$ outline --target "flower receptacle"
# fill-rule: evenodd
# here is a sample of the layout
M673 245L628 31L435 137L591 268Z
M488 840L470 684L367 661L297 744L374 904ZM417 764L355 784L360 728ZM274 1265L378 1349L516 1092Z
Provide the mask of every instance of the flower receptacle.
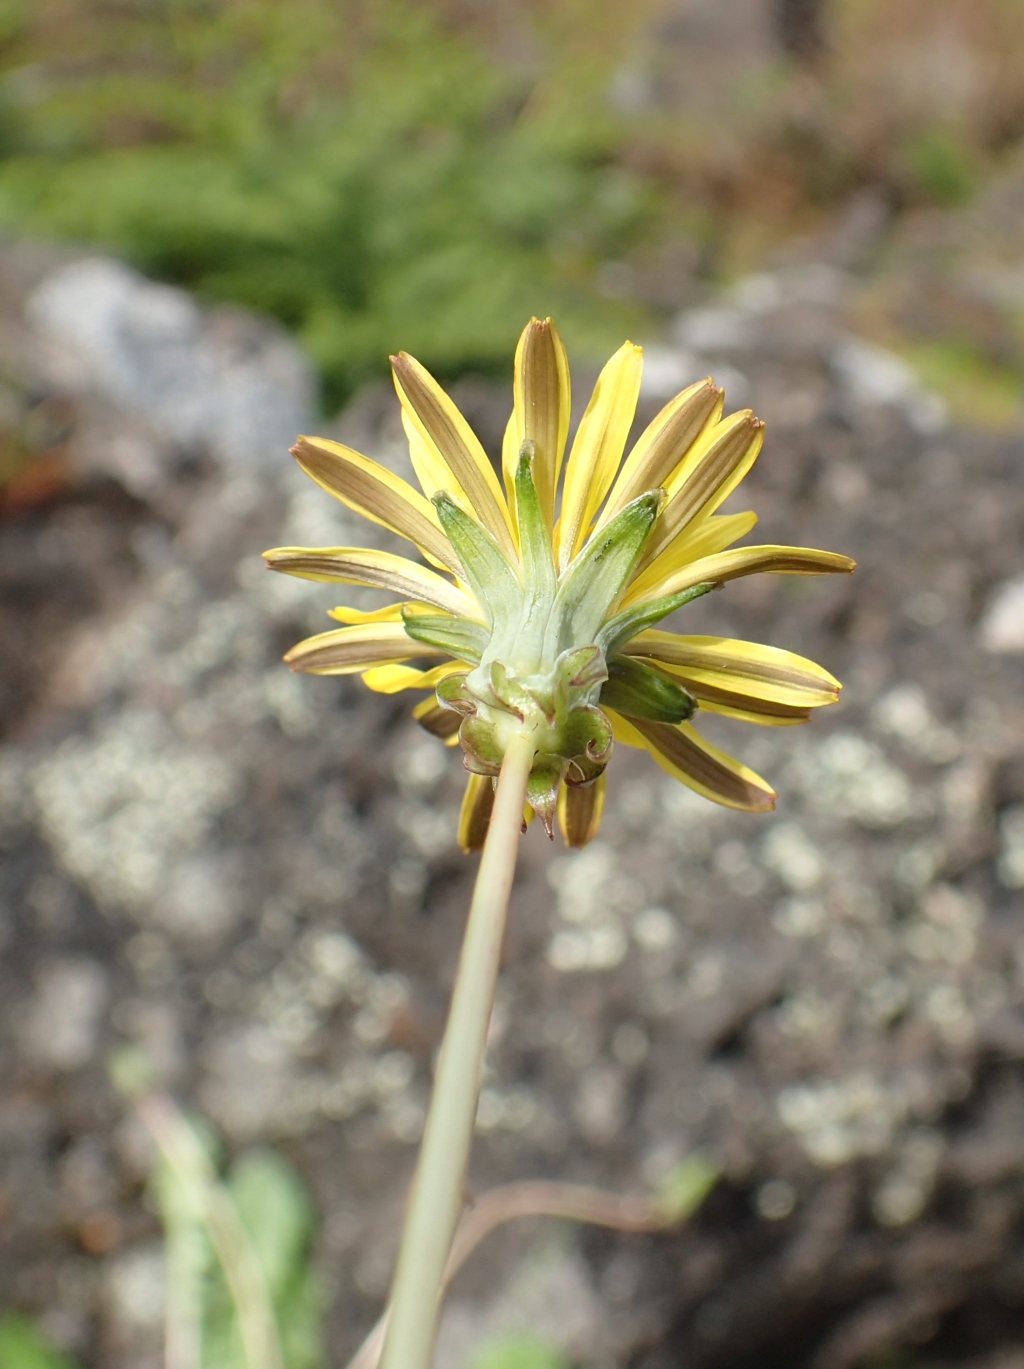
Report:
M601 776L610 756L613 742L610 723L595 703L609 675L602 652L593 644L563 652L547 674L534 674L520 679L497 661L465 674L450 675L437 686L437 697L442 706L464 715L459 734L466 768L475 774L496 776L514 736L527 736L535 744L535 754L526 797L551 835L557 805L559 785L586 785Z

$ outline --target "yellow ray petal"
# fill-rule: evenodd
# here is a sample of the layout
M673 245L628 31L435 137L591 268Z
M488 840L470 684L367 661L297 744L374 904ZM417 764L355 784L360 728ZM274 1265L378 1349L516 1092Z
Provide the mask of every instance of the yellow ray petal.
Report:
M482 850L487 833L494 801L494 781L488 776L470 774L464 794L459 818L458 839L461 849L466 853Z
M696 678L693 672L683 671L659 662L660 668L677 679L697 701L701 710L718 713L756 724L774 726L799 724L809 720L812 707L835 702L836 696L818 700L815 704L802 703L798 705L760 697L757 693L745 691L741 681L733 680L730 688L718 683L709 683L706 679Z
M643 750L647 750L647 743L630 721L607 706L601 705L602 709L611 723L614 740L618 744L630 746Z
M576 848L583 847L596 836L600 826L604 806L606 786L606 774L602 773L595 781L583 786L569 786L563 782L559 789L557 812L560 829L567 845Z
M473 667L464 661L450 660L428 670L421 670L411 666L388 664L374 667L363 674L362 679L367 686L376 692L391 694L410 689L435 688L438 683L449 675L461 671L470 671ZM453 713L452 717L458 719L458 715Z
M664 579L682 569L691 562L713 555L727 548L735 541L749 533L757 523L757 514L751 510L733 514L700 516L684 529L648 566L651 576Z
M647 749L664 770L703 796L727 807L749 812L768 811L774 807L777 794L760 776L702 738L690 723L682 723L675 725L633 720L633 726L643 739Z
M810 712L806 709L786 709L784 705L768 704L753 700L755 707L744 708L730 703L714 701L701 697L699 702L701 711L718 713L738 720L761 725L777 726L798 724L809 720ZM616 742L648 750L645 740L627 718L616 714L606 707L602 706L611 720ZM767 709L775 711L754 711Z
M577 431L566 467L556 549L560 571L564 569L581 546L588 530L615 476L634 415L640 387L642 367L642 348L626 341L603 368Z
M339 443L324 438L300 437L291 451L300 467L319 485L358 513L412 541L431 559L457 573L462 571L453 548L441 529L433 506L409 484L380 464Z
M709 377L685 389L663 408L640 437L624 463L596 526L601 527L631 500L650 490L664 487L686 454L701 435L717 424L724 402L724 393Z
M402 609L407 608L421 612L424 606L417 606L403 602L386 606L377 610L365 611L345 606L339 606L328 611L328 616L346 625L352 626L378 622L398 623L403 620Z
M511 462L513 479L522 441L531 440L535 445L534 478L540 502L549 527L553 526L555 496L568 428L571 407L569 369L564 347L551 318L540 320L533 318L521 334L516 353L514 371L513 453L502 452L507 486Z
M496 475L478 439L453 401L419 362L404 352L391 358L395 385L406 417L427 448L425 462L422 448L416 454L423 466L423 473L416 468L428 496L443 488L457 498L461 490L471 510L508 554L514 550L509 513ZM452 475L457 488L453 488Z
M763 445L764 423L749 411L740 411L718 425L698 452L686 457L667 485L669 498L654 528L641 561L641 567L649 565L695 518L712 514L744 477L756 459Z
M403 601L398 603L385 606L377 610L365 611L342 605L328 610L328 616L344 624L352 626L373 623L402 623L406 612L415 615L434 614L434 605L412 601Z
M814 708L835 703L842 685L828 671L813 661L783 649L742 640L703 635L685 636L658 629L648 629L640 633L622 648L624 654L648 657L685 683L741 693L747 698L802 709Z
M764 423L754 415L751 409L740 409L705 425L698 437L669 473L663 483L670 498L674 497L692 478L695 471L705 463L712 452L717 453L725 442L727 450L744 450L744 436L749 440L755 433L763 431ZM718 456L716 465L722 460Z
M717 713L744 722L765 726L789 726L801 724L810 720L810 710L786 709L784 705L765 704L760 705L761 711L753 707L744 708L721 701L713 701L707 698L700 698L699 705L702 712Z
M512 521L514 535L518 551L519 541L518 516L516 503L515 480L519 457L519 422L514 409L505 428L502 447L502 468L506 499Z
M396 554L367 548L335 547L318 548L282 547L268 550L263 554L269 568L315 581L355 583L393 591L408 598L429 603L457 615L483 620L483 616L475 600L426 567Z
M383 622L337 629L316 635L297 644L283 657L293 670L316 674L336 675L362 672L369 666L444 655L438 648L416 641L408 636L401 624Z
M445 490L463 505L469 507L470 501L452 471L444 461L435 445L427 439L404 407L401 415L403 428L409 445L410 458L421 488L428 498L439 490Z
M691 563L674 573L663 576L656 574L653 564L629 586L623 599L622 606L672 594L705 582L716 584L754 573L765 573L805 575L852 572L856 564L852 559L841 554L814 549L772 545L733 548Z

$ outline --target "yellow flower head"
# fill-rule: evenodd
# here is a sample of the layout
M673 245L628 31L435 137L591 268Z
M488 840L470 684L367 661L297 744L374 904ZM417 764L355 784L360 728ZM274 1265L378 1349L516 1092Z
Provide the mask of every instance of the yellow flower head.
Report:
M410 540L436 569L391 553L353 547L279 548L264 553L270 568L307 578L379 587L401 595L403 601L372 613L339 607L331 615L347 626L302 641L285 656L292 669L318 674L359 674L374 690L430 689L413 713L428 730L462 748L469 778L459 827L464 850L479 849L486 833L497 774L510 736L526 729L537 745L526 798L551 833L555 816L569 845L584 845L598 830L612 740L646 749L667 772L710 800L748 812L771 809L776 794L760 777L701 738L690 720L699 708L773 726L803 722L813 708L836 701L840 684L818 664L778 648L717 637L677 635L654 626L669 613L728 580L756 572L803 574L850 572L855 562L838 553L771 545L726 549L754 527L756 514L715 512L748 472L761 449L764 424L747 409L723 418L723 392L708 379L688 387L665 406L622 460L640 389L642 350L627 341L604 367L564 463L570 412L569 372L564 349L552 321L533 319L522 334L515 358L514 405L503 448L504 491L476 436L446 393L417 361L402 352L391 361L420 493L380 464L330 439L301 437L292 451L303 470L347 506Z

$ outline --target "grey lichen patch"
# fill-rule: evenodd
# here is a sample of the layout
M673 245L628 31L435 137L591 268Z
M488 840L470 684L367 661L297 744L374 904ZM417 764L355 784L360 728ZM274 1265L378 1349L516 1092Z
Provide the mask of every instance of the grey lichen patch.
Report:
M152 904L167 882L176 859L200 845L237 793L237 775L223 756L182 746L159 715L139 710L123 713L100 728L93 738L71 739L32 771L31 786L39 811L41 826L67 871L91 891L101 906L141 911Z

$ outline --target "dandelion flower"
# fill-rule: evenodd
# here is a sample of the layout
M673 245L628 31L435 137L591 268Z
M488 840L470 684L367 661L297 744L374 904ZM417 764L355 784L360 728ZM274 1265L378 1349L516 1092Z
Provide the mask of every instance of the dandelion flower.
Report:
M375 613L337 607L331 615L345 626L303 640L285 656L293 669L323 675L358 673L376 691L430 690L412 711L425 728L461 748L469 778L462 809L459 840L466 850L481 848L488 826L496 777L511 737L528 730L537 745L525 797L550 834L556 819L569 845L584 845L600 826L607 764L615 741L645 749L665 771L711 801L745 811L770 810L777 795L758 775L702 738L693 721L702 710L767 725L794 725L838 698L839 683L818 664L776 647L706 635L682 635L656 626L676 609L730 580L759 572L805 575L850 572L855 562L835 552L775 545L732 546L756 525L754 512L718 513L759 455L765 425L747 409L723 417L724 393L708 378L686 388L661 410L622 459L640 389L642 351L627 341L604 366L567 455L571 382L563 344L551 320L530 320L514 357L514 407L503 445L503 485L463 415L429 373L405 352L391 360L419 491L375 461L331 440L302 436L292 451L305 473L350 508L411 541L423 560L357 547L279 548L264 553L270 568L311 579L378 587L402 598Z

